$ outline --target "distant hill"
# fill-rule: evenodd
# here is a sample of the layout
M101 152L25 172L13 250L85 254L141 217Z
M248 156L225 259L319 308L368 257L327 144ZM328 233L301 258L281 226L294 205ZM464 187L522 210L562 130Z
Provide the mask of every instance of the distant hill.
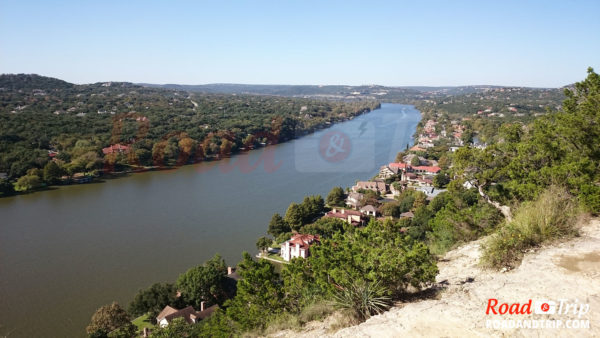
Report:
M2 74L0 77L0 90L8 91L11 90L27 90L40 89L44 90L61 89L68 89L73 87L75 85L65 81L54 78L42 76L35 74Z
M418 100L438 98L448 96L462 95L482 93L507 87L500 86L484 85L458 86L398 86L364 85L358 86L336 85L265 85L243 84L215 84L193 85L165 84L156 84L140 83L139 85L146 87L186 91L190 92L209 93L236 94L275 95L280 96L347 100L366 99L376 99L381 101L409 103ZM530 90L549 90L546 88L526 88Z
M260 85L238 84L220 84L188 85L166 84L162 85L142 83L142 86L158 88L163 88L195 92L212 93L237 94L274 95L279 96L336 99L344 100L363 99L396 99L400 100L407 99L414 99L421 95L421 91L405 88L387 87L376 85L353 86L337 85Z

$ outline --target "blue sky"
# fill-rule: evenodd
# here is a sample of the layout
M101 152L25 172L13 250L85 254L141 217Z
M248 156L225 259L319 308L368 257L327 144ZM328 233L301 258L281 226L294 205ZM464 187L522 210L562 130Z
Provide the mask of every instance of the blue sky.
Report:
M210 83L309 84L454 85L483 84L557 87L583 79L588 65L600 71L600 1L294 1L122 1L54 1L0 0L0 73L36 73L78 83L109 81L196 84Z

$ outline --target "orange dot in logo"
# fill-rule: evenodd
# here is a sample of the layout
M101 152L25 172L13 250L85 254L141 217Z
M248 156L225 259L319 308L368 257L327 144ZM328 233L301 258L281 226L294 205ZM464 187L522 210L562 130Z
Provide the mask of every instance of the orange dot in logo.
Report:
M549 304L547 303L543 303L541 306L542 311L547 312L550 308Z

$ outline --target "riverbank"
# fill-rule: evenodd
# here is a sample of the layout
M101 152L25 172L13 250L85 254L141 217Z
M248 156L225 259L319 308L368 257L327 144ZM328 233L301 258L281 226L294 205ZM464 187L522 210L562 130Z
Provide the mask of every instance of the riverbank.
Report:
M119 164L120 170L114 170L115 163L110 163L105 157L102 167L89 171L77 173L72 176L57 177L47 182L60 182L56 184L50 184L44 181L45 173L41 170L35 175L31 175L27 183L21 183L17 180L11 181L4 179L0 179L0 198L39 192L57 188L68 185L93 183L105 178L111 179L124 177L130 174L161 170L173 170L185 165L197 164L203 162L211 162L218 161L249 152L284 143L313 134L318 131L330 128L336 125L353 119L360 116L381 108L381 103L377 103L374 109L368 108L345 117L336 117L333 123L327 122L313 126L307 129L299 129L295 131L295 136L279 140L278 136L281 130L259 133L260 137L264 138L266 142L254 142L238 149L230 147L216 154L210 154L199 157L189 155L182 162L181 157L169 164L160 163L160 165L151 165ZM109 161L115 161L112 157ZM53 155L59 154L55 151ZM128 155L124 153L118 155Z

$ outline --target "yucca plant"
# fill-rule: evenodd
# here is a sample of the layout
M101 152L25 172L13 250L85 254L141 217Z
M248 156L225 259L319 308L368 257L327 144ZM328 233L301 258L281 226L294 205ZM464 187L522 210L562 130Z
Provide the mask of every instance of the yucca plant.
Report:
M339 287L339 291L336 293L335 298L336 305L342 308L349 309L359 321L363 321L373 315L381 313L388 309L390 307L391 299L387 294L387 290L377 282L371 283L362 280L358 280L345 287Z

